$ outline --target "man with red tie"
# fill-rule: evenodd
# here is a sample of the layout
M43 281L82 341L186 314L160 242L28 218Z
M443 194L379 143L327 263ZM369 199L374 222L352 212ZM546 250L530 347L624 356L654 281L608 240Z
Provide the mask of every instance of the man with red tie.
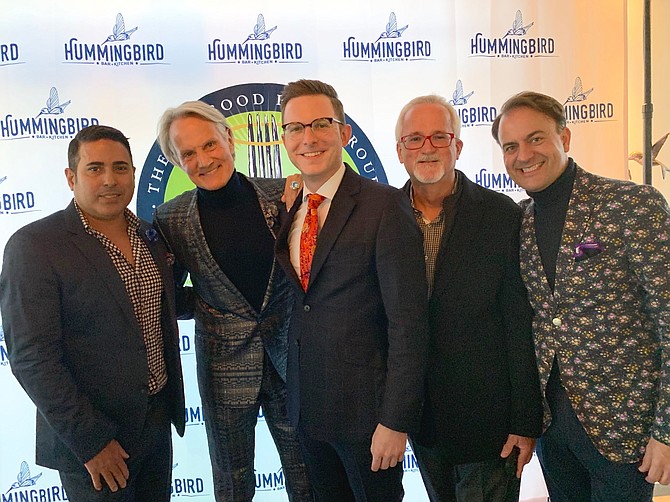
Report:
M351 138L351 127L347 125L342 105L331 85L311 80L300 80L286 85L281 97L283 140L290 159L303 175L304 189L277 238L276 255L297 291L289 332L289 358L287 376L290 418L298 428L317 501L402 501L402 463L408 434L417 427L422 397L424 364L427 336L427 291L421 235L406 196L397 189L361 177L342 161L342 149Z

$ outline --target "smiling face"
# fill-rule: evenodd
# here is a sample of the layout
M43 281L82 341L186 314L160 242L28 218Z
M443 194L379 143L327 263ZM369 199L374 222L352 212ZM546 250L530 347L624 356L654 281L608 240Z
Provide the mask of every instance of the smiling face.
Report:
M454 138L449 147L435 148L427 138L421 148L417 150L409 150L399 141L396 146L399 160L405 167L414 186L444 184L446 189L452 187L455 174L454 169L456 161L459 157L463 144L460 139ZM450 133L454 131L450 115L444 107L435 103L422 103L414 106L405 114L400 132L400 138L412 134L418 134L426 137L438 133Z
M218 129L214 123L194 116L187 116L173 120L169 130L169 138L179 159L181 167L196 186L203 189L212 191L220 189L228 183L234 171L234 144L230 131L225 135Z
M348 142L351 136L351 126L343 125L333 122L330 128L324 129L317 134L312 131L311 127L306 127L304 133L295 137L288 137L283 133L282 139L288 155L292 163L301 173L306 186L312 191L318 190L342 165L342 149ZM311 123L314 119L326 117L337 118L331 99L324 95L306 95L293 98L286 104L282 118L282 123L299 122L306 124Z
M79 159L76 169L66 168L65 172L69 187L73 191L75 201L93 228L99 228L101 224L124 218L124 212L132 198L134 190L134 169L130 154L123 144L109 139L102 139L89 142L82 142L79 147Z
M567 126L558 133L556 122L546 115L527 107L521 107L510 110L502 116L499 123L498 138L503 154L503 160L507 171L511 178L520 186L529 192L539 192L550 186L563 172L567 166L571 134Z

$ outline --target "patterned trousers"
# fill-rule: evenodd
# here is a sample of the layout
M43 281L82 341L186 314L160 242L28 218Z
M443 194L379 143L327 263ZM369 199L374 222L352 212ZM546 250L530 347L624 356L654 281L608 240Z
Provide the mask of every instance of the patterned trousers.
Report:
M309 481L296 431L290 424L286 407L287 395L286 386L266 354L263 364L263 376L258 399L252 406L238 408L222 405L216 402L216 392L211 392L209 400L202 396L202 403L213 475L216 502L249 502L253 499L256 483L254 468L255 436L255 427L261 405L265 419L278 451L282 466L288 498L291 502L300 502L313 501L312 489Z

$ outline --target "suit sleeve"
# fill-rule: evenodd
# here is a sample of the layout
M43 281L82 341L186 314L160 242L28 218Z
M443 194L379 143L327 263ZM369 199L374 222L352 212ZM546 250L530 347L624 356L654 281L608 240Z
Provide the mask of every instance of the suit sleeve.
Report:
M506 335L511 392L510 421L510 434L528 437L538 437L541 433L543 412L541 390L532 334L532 318L533 312L528 300L526 289L521 278L519 256L521 211L515 211L514 218L510 223L509 244L504 284L500 295L500 299Z
M164 241L175 258L173 266L173 276L175 288L175 299L176 303L177 319L182 320L192 319L194 314L195 304L195 295L192 287L185 285L188 275L188 271L176 257L171 240L172 236L167 223L163 224L158 210L155 210L153 225L162 237Z
M387 376L380 421L385 426L393 430L404 432L412 432L418 428L420 410L423 398L424 375L428 337L427 322L427 288L423 252L422 235L417 225L407 197L399 190L389 195L380 223L376 245L377 271L384 307L388 320L388 343Z
M45 246L39 236L20 231L10 239L5 248L3 269L0 275L0 305L9 359L13 373L48 424L82 463L87 462L118 434L118 426L113 421L96 409L81 391L66 364L65 341L66 335L64 328L68 322L61 317L62 292L61 283L62 279L56 272L48 248L58 253L54 246Z
M660 345L660 371L655 416L651 429L651 435L656 439L670 446L670 370L670 295L670 211L664 197L655 189L648 186L636 186L632 189L639 190L639 200L627 212L624 239L630 265L643 291L644 307L654 324Z

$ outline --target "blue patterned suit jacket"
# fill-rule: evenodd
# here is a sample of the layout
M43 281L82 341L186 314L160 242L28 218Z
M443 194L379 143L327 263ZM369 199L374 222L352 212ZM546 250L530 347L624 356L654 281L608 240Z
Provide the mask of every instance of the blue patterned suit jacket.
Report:
M281 376L285 380L286 373L288 321L293 301L292 292L282 269L274 263L260 314L255 310L219 267L208 248L200 222L197 199L197 188L175 198L158 207L155 213L154 223L169 244L176 258L175 268L184 270L177 278L180 318L195 318L195 342L201 391L211 375L216 375L217 393L225 406L238 407L250 406L256 402L262 378L264 350ZM274 237L280 226L279 216L284 204L280 200L284 185L284 179L249 179L256 191L260 205L270 231ZM185 287L186 271L190 274L193 287Z
M544 273L534 231L534 207L531 200L522 201L524 216L521 232L521 271L534 312L533 329L542 388L546 386L554 356L558 358L562 381L578 418L599 451L610 460L617 462L634 462L640 459L650 435L666 444L670 444L670 274L670 212L662 195L652 187L593 175L578 167L556 262L555 288L552 294ZM545 402L545 427L550 423L549 411Z

